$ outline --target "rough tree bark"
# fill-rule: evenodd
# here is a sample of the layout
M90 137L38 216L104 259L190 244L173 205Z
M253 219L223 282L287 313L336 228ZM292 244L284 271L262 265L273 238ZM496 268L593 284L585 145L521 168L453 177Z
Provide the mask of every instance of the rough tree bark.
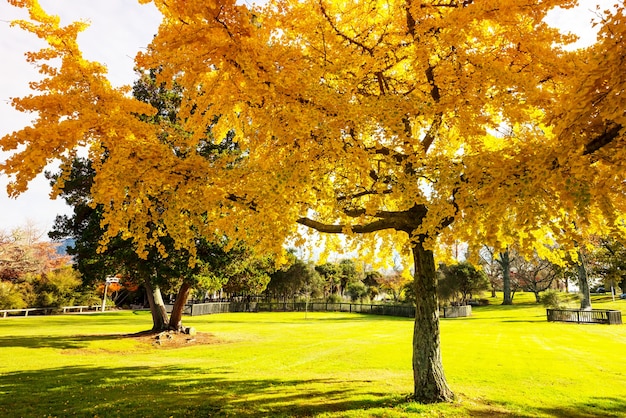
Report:
M153 326L152 331L157 332L167 330L169 327L169 323L168 316L161 293L159 286L153 286L146 280L144 283L146 290L153 321Z
M416 304L416 313L414 326L413 345L414 399L422 403L429 403L451 401L454 396L448 385L444 374L441 357L438 300L436 291L437 283L434 258L432 251L425 250L421 242L417 242L412 248L415 268L414 285Z
M169 324L169 328L176 331L180 332L184 332L184 328L182 322L182 317L185 305L187 301L191 291L191 285L184 281L178 292L170 317Z
M501 267L503 275L503 293L504 295L502 305L512 305L511 283L510 274L510 254L508 250L500 254L497 260Z
M589 285L588 278L583 256L579 250L578 254L579 260L577 264L577 272L579 285L581 296L581 301L580 310L592 310Z

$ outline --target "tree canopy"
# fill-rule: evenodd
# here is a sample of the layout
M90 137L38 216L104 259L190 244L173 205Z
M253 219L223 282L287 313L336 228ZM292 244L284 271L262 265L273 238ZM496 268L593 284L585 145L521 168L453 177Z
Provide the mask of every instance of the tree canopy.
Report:
M32 86L40 93L14 100L15 108L40 114L33 126L1 138L4 151L26 147L3 163L2 172L15 176L9 192L16 195L51 159L61 159L69 173L75 146L90 145L91 161L99 161L93 190L95 202L106 203L103 221L112 237L121 232L145 245L156 245L160 234L170 234L180 245L192 248L197 229L219 230L234 238L249 237L275 248L292 232L295 221L320 229L320 222L336 224L329 232L368 232L386 227L431 237L440 234L495 243L500 248L514 237L534 247L549 228L551 239L580 236L588 226L618 229L621 185L607 173L623 163L617 152L623 137L623 82L612 69L622 56L623 6L605 18L598 44L583 53L562 51L558 46L568 40L542 21L552 7L571 7L572 0L487 2L462 1L326 2L275 1L262 8L249 8L231 1L155 3L163 15L163 24L147 51L136 58L140 69L159 68L158 80L176 86L182 97L180 104L181 128L133 116L155 114L154 108L110 86L104 66L83 59L75 38L86 25L80 22L61 27L58 18L45 14L36 1L10 1L13 5L30 8L31 21L17 24L47 40L51 47L28 55L46 78ZM231 133L247 157L234 168L232 155L209 159L201 150L208 126L218 142ZM400 219L410 210L419 223ZM45 62L58 57L60 65ZM146 229L150 221L159 228Z

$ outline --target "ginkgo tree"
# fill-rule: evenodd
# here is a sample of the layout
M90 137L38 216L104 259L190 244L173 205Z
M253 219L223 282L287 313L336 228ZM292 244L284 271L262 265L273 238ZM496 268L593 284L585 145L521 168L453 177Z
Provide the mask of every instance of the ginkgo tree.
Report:
M600 43L612 46L608 63L596 47L580 52L566 52L560 47L570 40L542 20L553 7L573 7L575 0L275 0L262 7L243 6L232 0L152 0L164 17L157 35L135 62L140 69L159 68L158 81L177 86L182 95L177 128L146 122L153 109L108 84L103 66L83 59L75 39L83 23L60 26L58 18L47 15L34 0L8 0L13 5L29 8L30 20L16 24L48 41L49 48L26 57L38 65L45 79L32 85L37 94L12 101L17 110L39 112L33 125L1 138L3 150L18 150L0 168L14 178L8 191L17 195L51 159L59 159L67 170L77 146L88 145L96 173L92 189L93 203L104 205L103 222L109 237L120 235L136 240L140 255L154 247L167 255L159 240L166 236L193 255L196 236L225 235L269 251L279 251L286 237L301 245L307 236L297 224L325 233L342 234L378 250L395 248L413 253L416 308L413 347L414 399L423 402L447 401L453 397L444 375L440 350L434 248L436 242L455 239L503 250L513 242L526 251L550 252L547 245L562 242L559 252L575 252L589 232L622 232L623 143L623 83L614 67L623 54L616 37L623 33L623 3L606 18ZM207 157L199 150L209 131L216 142L230 134L242 153Z

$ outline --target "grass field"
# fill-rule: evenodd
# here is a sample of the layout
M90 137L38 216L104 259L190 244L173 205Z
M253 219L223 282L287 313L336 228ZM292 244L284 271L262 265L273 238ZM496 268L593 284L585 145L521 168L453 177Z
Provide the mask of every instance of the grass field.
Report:
M405 401L412 389L411 352L412 321L408 319L341 313L285 313L223 314L185 318L186 324L213 335L213 343L168 349L120 335L139 332L152 326L149 312L122 312L0 319L0 417L96 416L101 417L273 416L378 417L429 416L435 417L494 416L529 417L587 417L626 416L626 325L618 326L547 323L544 308L526 302L528 295L515 295L516 306L505 307L498 305L475 308L473 317L441 320L443 360L448 382L459 398L452 404L426 406ZM595 300L594 308L626 309L626 302L603 297Z

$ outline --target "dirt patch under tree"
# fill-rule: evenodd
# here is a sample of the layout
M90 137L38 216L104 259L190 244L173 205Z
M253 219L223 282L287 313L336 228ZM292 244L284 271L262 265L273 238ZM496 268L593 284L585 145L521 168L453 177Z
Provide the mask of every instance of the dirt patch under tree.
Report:
M165 331L157 333L150 331L147 331L127 336L132 337L138 341L158 347L163 348L178 348L199 345L215 344L222 342L213 335L214 334L197 332L193 335L180 332L170 331Z

